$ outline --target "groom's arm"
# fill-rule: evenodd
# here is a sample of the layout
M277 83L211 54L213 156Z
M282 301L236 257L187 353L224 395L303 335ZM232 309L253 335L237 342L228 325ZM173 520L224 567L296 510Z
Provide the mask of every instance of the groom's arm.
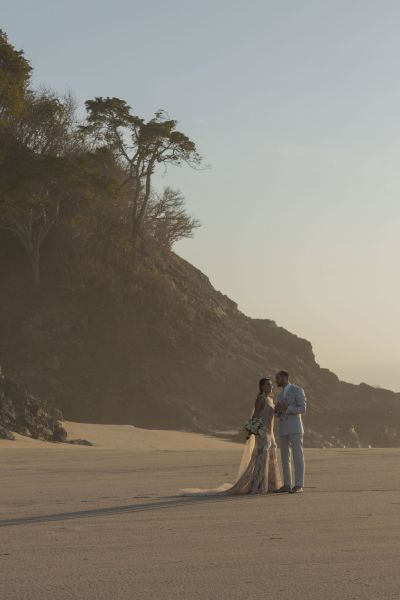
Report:
M306 410L306 397L303 389L299 387L296 387L295 392L295 405L289 405L286 412L287 415L305 414Z

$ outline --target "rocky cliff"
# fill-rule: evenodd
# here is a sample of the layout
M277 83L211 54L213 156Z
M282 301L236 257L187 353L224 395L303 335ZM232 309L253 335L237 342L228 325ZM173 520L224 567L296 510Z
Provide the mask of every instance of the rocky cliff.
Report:
M125 275L116 281L115 275L83 282L68 270L56 268L63 261L49 247L44 265L44 283L40 298L32 298L28 290L23 257L11 238L4 236L0 240L1 287L0 292L0 362L8 373L14 373L32 391L60 408L67 419L114 423L128 423L151 428L168 428L207 432L238 430L250 411L257 389L257 380L284 367L290 372L293 380L305 388L308 397L307 444L321 446L395 446L400 444L400 394L362 384L358 386L339 381L338 376L317 364L310 343L276 325L273 321L248 318L239 311L235 303L212 287L207 277L173 252L143 254L133 277Z

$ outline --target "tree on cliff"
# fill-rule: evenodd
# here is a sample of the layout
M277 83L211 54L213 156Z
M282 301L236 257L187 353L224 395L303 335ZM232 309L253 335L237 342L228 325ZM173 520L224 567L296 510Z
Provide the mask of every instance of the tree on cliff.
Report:
M193 237L194 230L200 226L199 220L188 214L185 205L185 198L179 190L175 190L167 186L162 193L154 193L149 200L145 218L145 226L147 231L163 246L170 248L178 241L184 238L189 238Z
M3 125L3 120L7 114L14 114L19 113L24 109L26 88L29 82L31 72L31 68L22 51L17 51L9 42L6 34L0 29L0 126Z
M202 162L195 145L185 134L177 131L177 123L160 110L147 122L134 114L126 102L117 98L97 98L86 103L87 119L82 127L77 121L75 102L70 96L62 97L48 90L33 91L29 86L31 67L21 52L14 49L0 30L0 229L11 232L19 242L27 257L34 287L38 289L41 279L41 259L45 242L54 226L59 222L75 257L88 251L88 239L98 261L104 265L103 255L122 253L126 256L135 257L139 239L149 237L156 239L153 249L169 247L183 237L190 237L199 222L186 213L183 195L169 188L159 195L152 188L152 178L157 166L188 164L194 168Z
M59 217L61 202L73 192L73 183L76 179L80 168L72 158L78 146L75 124L75 111L74 104L70 97L61 99L51 92L44 91L38 92L28 91L25 96L24 111L7 117L8 140L7 147L0 163L0 228L10 231L17 236L29 260L34 286L38 288L40 280L40 256L42 244Z
M132 113L131 107L123 100L116 98L104 98L100 97L86 102L87 114L87 121L82 130L91 136L93 144L97 146L105 145L111 149L124 169L125 173L124 185L128 187L130 195L131 227L134 243L137 244L141 235L152 191L152 178L157 166L178 165L187 164L193 167L200 165L201 158L197 151L195 143L184 134L177 130L177 121L169 119L163 111L158 111L152 119L147 121Z

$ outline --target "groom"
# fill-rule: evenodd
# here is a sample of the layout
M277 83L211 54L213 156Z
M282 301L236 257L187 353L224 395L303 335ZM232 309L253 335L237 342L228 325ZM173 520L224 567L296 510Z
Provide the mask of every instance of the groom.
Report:
M280 440L280 447L284 486L275 491L278 493L302 493L304 490L304 470L303 437L304 431L301 415L306 413L306 399L304 389L289 382L289 374L285 371L279 371L275 378L277 385L281 389L278 394L275 409L278 419L278 432ZM291 462L291 453L293 454L293 458L295 474L295 485L292 489Z

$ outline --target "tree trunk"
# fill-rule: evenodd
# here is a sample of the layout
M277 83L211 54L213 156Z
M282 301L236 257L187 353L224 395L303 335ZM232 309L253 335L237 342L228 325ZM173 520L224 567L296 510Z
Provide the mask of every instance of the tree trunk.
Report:
M31 279L33 287L36 291L39 289L40 283L40 244L38 240L34 240L25 240L23 245L26 251L29 264L30 267Z
M39 288L41 279L40 258L41 260L41 244L46 237L49 231L56 221L56 217L50 220L48 218L37 231L32 231L32 223L28 221L28 226L16 223L2 224L0 222L0 229L5 229L12 232L16 235L25 251L30 267L32 284L36 292Z
M140 192L139 195L136 191L136 197L134 203L134 207L132 223L132 227L133 243L135 248L137 248L140 240L140 235L142 227L146 212L147 207L151 192L151 179L153 172L154 165L152 161L148 167L146 175L145 190L141 203L140 202Z
M33 251L30 259L32 271L32 279L34 287L37 290L40 284L40 251L39 244L37 244Z

